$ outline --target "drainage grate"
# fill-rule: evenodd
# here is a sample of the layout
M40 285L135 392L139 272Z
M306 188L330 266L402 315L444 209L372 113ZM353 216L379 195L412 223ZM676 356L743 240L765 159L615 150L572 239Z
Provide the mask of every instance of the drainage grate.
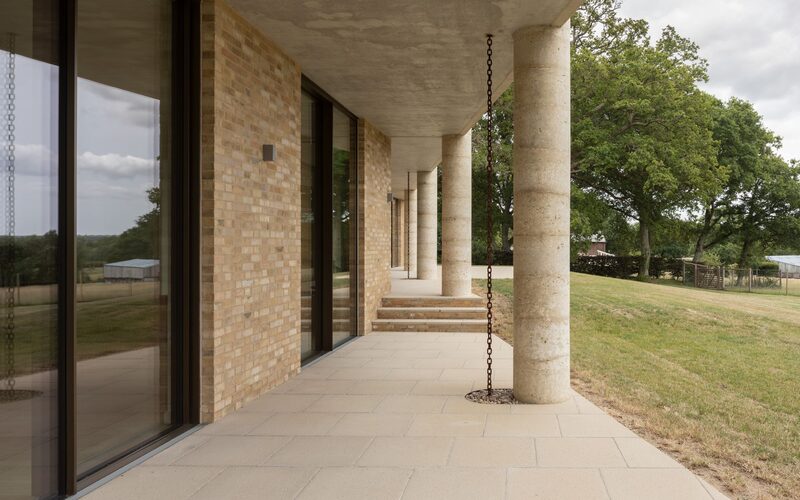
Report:
M483 404L518 404L517 400L514 397L512 389L504 389L483 389L474 391L466 394L465 398L470 401Z

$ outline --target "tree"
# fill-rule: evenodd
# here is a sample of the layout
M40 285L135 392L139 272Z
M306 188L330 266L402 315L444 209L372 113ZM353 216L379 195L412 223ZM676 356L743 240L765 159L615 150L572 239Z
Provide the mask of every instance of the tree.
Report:
M137 218L136 224L119 235L107 256L108 261L119 261L140 258L157 258L160 252L159 248L160 214L161 197L159 188L155 187L147 191L148 200L155 206L152 210Z
M497 229L496 234L492 235L493 241L499 237L501 251L507 252L511 250L513 221L513 176L512 153L514 133L513 128L513 85L503 93L494 104L493 137L493 187L492 196L494 225ZM487 192L488 180L486 170L487 152L486 135L488 122L485 115L474 127L472 136L473 146L472 176L473 194L473 225L474 229L487 228Z
M713 100L698 89L697 84L707 79L707 62L698 56L698 46L667 26L656 43L651 42L645 22L619 19L616 14L619 3L607 0L595 0L588 3L584 12L577 16L577 41L573 48L572 85L573 124L572 163L573 180L584 190L593 194L622 215L638 222L640 251L642 255L639 277L645 280L649 275L652 232L664 218L677 215L718 190L724 176L717 166L715 145L711 132L711 112ZM602 19L602 28L591 24L598 17Z
M783 245L797 247L800 233L800 164L795 161L788 163L772 151L762 157L757 175L753 176L731 204L728 217L722 224L721 231L737 235L741 242L741 249L738 260L739 267L747 267L752 264L757 247L766 248L775 245Z
M732 210L736 210L737 201L748 187L753 185L765 164L763 160L765 155L771 155L780 145L779 138L764 126L762 118L749 102L734 97L725 103L715 100L713 107L713 135L718 144L717 163L727 174L726 182L718 192L710 194L701 204L701 211L694 248L694 262L701 262L705 251L726 241L739 230L733 224L727 223L722 231L720 227L725 220L733 215Z

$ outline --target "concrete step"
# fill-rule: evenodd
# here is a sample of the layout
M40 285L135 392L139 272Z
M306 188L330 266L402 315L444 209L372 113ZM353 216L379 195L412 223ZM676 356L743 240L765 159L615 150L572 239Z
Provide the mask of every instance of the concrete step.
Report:
M382 299L382 307L427 307L431 308L444 307L480 307L485 306L485 298L476 296L456 297L432 296L389 296Z
M486 307L383 307L378 309L378 319L447 319L456 320L471 319L478 320L486 318Z
M486 330L486 320L473 319L378 319L372 321L373 331L404 332L482 332Z

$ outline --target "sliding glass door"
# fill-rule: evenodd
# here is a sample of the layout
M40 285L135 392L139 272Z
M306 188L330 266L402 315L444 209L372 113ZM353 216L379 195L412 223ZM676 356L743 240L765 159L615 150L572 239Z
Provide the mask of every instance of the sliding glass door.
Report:
M22 1L0 0L0 345L0 498L47 498L72 493L145 452L197 420L196 344L189 332L196 331L197 249L196 175L190 166L195 160L196 90L188 78L195 69L197 5L189 1L56 0Z
M77 294L76 319L77 474L85 474L170 428L174 421L169 395L172 389L171 320L171 251L174 234L170 217L173 201L171 96L172 82L172 0L135 2L115 1L77 1L76 23L77 97Z
M301 302L302 306L301 357L306 361L339 345L357 334L357 219L356 131L355 119L310 82L305 81L302 97L301 202Z
M59 97L58 30L58 2L2 1L0 5L0 163L0 328L0 497L25 498L51 496L58 492L58 328L58 274L63 271L58 258L59 141L58 136Z
M301 287L301 358L306 360L318 355L322 350L322 323L321 314L322 302L321 267L323 251L321 244L321 220L320 153L321 127L320 102L304 91L301 103Z
M356 278L357 260L356 245L357 241L356 220L357 209L356 202L357 187L355 165L355 123L353 119L337 107L333 107L332 120L332 158L330 175L331 179L331 275L332 291L332 342L334 347L356 335Z

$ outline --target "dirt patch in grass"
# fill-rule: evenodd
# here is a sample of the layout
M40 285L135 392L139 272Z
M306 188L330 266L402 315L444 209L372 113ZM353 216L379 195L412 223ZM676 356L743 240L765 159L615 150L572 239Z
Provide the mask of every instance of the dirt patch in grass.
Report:
M573 274L572 283L572 382L574 389L669 455L731 497L748 499L797 498L800 487L800 385L796 376L800 371L800 333L796 327L800 313L799 298L704 291ZM513 344L513 281L495 280L496 334ZM475 281L474 293L485 294L485 281Z

